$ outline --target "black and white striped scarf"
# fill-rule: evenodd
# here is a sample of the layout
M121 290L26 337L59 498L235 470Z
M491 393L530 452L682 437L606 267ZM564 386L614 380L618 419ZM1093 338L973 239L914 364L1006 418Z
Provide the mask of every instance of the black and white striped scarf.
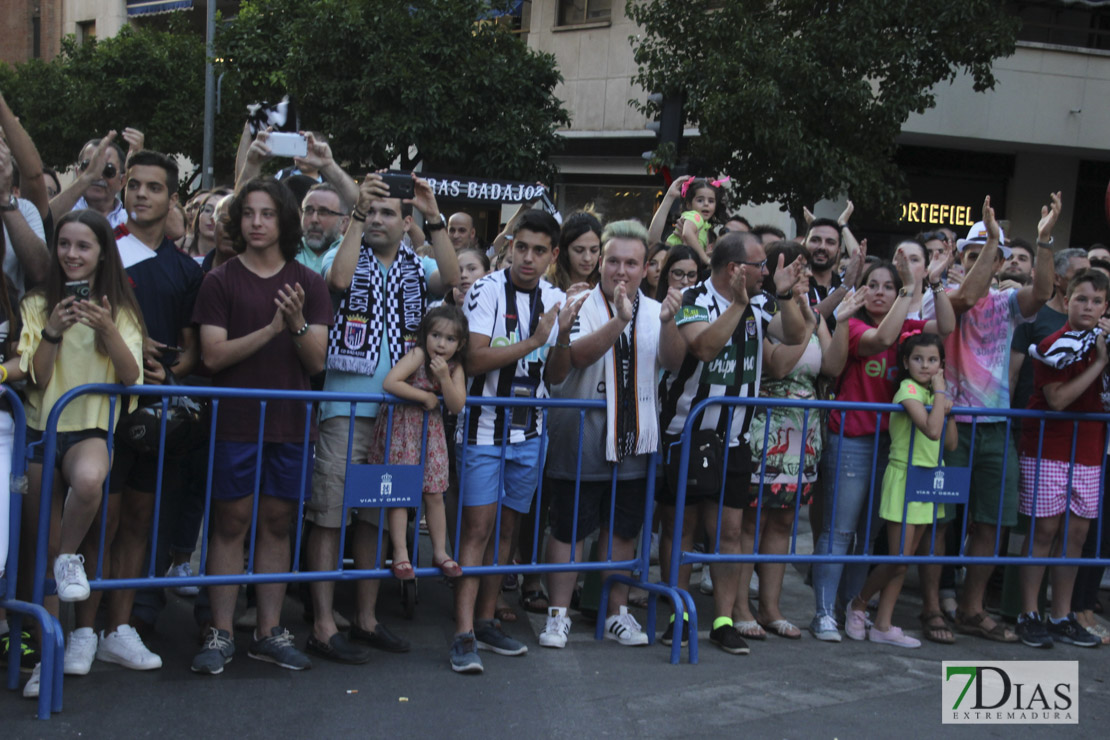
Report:
M1028 353L1033 358L1056 369L1060 369L1071 365L1088 355L1095 345L1095 341L1101 330L1096 328L1092 330L1074 330L1065 332L1052 343L1043 354L1039 351L1037 343L1029 345Z
M360 245L359 258L349 287L344 295L329 334L326 368L372 376L377 368L383 331L388 343L391 367L397 363L412 344L426 308L426 281L421 260L411 247L402 242L393 264L384 277L371 248L364 240Z

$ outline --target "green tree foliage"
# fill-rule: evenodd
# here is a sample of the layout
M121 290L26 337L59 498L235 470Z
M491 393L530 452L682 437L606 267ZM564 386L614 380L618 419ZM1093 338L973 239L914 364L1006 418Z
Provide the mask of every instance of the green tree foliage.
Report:
M561 79L551 55L534 52L498 22L480 19L507 2L475 0L245 0L236 21L225 26L218 39L218 56L245 100L278 100L286 91L298 105L302 127L327 133L336 156L354 168L389 166L398 156L406 170L422 160L428 170L482 176L533 179L550 174L549 156L559 141L554 129L569 124L569 116L552 92Z
M184 31L185 23L171 21L168 31L125 27L115 37L78 44L72 36L63 41L61 54L50 61L33 60L14 68L0 67L0 88L36 143L45 162L59 169L71 165L85 140L130 126L145 132L147 148L189 157L199 167L202 158L205 48L203 38ZM229 173L239 128L236 123L226 122L223 144L220 150Z
M689 144L690 156L704 163L705 171L731 174L734 190L752 202L781 201L797 216L803 205L845 193L871 210L891 214L904 190L904 180L893 160L896 138L911 112L921 113L935 104L934 87L962 71L971 75L977 92L993 88L992 60L1013 53L1018 21L1005 13L1001 0L700 0L628 0L628 10L643 32L632 39L639 70L635 80L647 90L686 94L686 121L699 128L700 136ZM649 103L637 106L650 116L659 112Z

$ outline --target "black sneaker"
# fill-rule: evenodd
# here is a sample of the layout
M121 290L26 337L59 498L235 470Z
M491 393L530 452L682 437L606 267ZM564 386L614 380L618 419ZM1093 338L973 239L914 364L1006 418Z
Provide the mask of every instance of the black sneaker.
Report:
M659 641L666 646L671 646L673 642L674 620L672 619ZM690 629L688 620L684 620L682 636L681 647L687 647L689 642Z
M21 631L21 648L20 671L24 673L30 673L41 660L39 651L28 632ZM11 633L5 633L0 639L0 665L7 666L11 647Z
M736 655L745 655L749 654L750 650L746 642L738 631L731 625L724 624L710 631L709 637L710 642L716 645L725 652Z
M1057 623L1050 619L1047 624L1047 633L1053 640L1081 647L1097 647L1101 644L1101 640L1090 632L1078 622L1074 612L1067 615L1063 622Z
M1038 612L1022 613L1018 618L1016 632L1021 642L1028 646L1038 648L1052 648L1054 643L1053 639Z

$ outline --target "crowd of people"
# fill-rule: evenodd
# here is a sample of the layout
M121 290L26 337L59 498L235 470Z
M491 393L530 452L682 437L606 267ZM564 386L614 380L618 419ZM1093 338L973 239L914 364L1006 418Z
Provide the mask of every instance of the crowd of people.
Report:
M647 482L655 479L661 569L668 580L673 547L728 555L788 553L799 507L808 506L816 553L996 554L1010 547L1037 556L1106 553L1097 539L1107 435L1101 421L1008 422L1002 415L952 413L953 408L1089 411L1105 407L1108 250L1061 249L1052 241L1063 195L1052 193L1032 243L1003 235L989 200L965 239L943 227L898 241L890 261L870 255L849 227L851 204L837 220L811 217L797 240L728 211L726 180L680 177L669 188L649 227L580 209L562 219L524 204L487 249L466 211L445 216L429 183L412 174L412 197L399 197L379 172L356 181L338 165L324 136L306 133L307 152L276 178L262 174L272 157L268 131L244 134L233 187L203 191L179 207L179 167L130 128L89 141L77 155L74 182L63 190L0 97L0 211L5 235L0 303L0 378L24 399L31 454L23 542L34 543L42 498L48 416L62 394L86 383L209 383L216 387L393 395L406 403L293 402L227 398L219 402L211 461L207 439L166 439L165 457L129 433L149 409L144 398L84 395L67 405L57 420L47 565L21 558L21 590L38 566L54 575L57 601L77 602L65 654L65 674L86 675L96 659L146 671L163 665L142 639L165 603L162 591L90 590L89 579L136 578L147 569L188 577L211 485L206 576L242 574L245 552L254 573L341 569L345 540L357 570L387 567L402 582L415 578L407 507L348 507L345 494L349 463L423 464L422 507L434 566L452 583L455 625L449 664L456 673L482 673L481 650L517 657L529 650L503 623L516 620L500 575L470 576L470 568L538 555L546 563L582 562L587 539L600 531L610 561L634 559L645 524ZM285 582L254 584L247 617L236 617L238 586L185 587L203 633L191 670L218 675L236 654L235 627L253 628L246 655L294 670L310 668L312 655L346 663L366 663L375 649L404 653L411 646L375 616L380 579L358 579L352 620L335 611L333 581L312 581L304 608L313 626L303 651L281 621ZM957 601L950 567L921 566L923 638L951 644L958 633L1046 648L1057 642L1093 647L1110 640L1094 615L1102 570L1051 567L1051 601L1044 604L1042 566L1007 569L1016 629L985 611L991 565L968 565ZM808 630L819 641L851 639L910 648L921 644L892 621L907 567L822 561L810 569L815 613ZM700 585L714 597L709 640L728 654L747 654L751 640L802 637L779 605L785 567L771 558L757 566L713 561ZM521 583L523 608L547 615L540 646L566 648L579 575L571 567ZM678 449L692 408L712 397L900 403L902 413L712 404L693 423L691 473L680 491ZM971 485L966 507L909 500L910 470L970 466ZM631 647L648 644L627 585L617 584L602 619L606 638ZM537 408L528 398L604 400L604 408ZM32 674L23 693L37 695L39 674L32 635L21 660ZM0 414L0 462L7 465L13 432L10 414ZM661 642L687 641L695 625L672 618ZM300 501L305 501L303 558L293 550ZM466 405L466 397L512 399L512 405ZM165 551L144 563L153 529ZM690 589L688 564L673 579Z

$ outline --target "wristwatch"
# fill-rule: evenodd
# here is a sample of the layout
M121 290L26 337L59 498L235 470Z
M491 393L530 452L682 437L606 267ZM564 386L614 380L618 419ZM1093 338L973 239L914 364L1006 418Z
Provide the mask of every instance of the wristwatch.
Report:
M430 220L425 222L424 230L429 233L445 229L447 225L446 219L441 212L438 220Z
M9 199L6 203L0 204L0 212L8 212L17 210L18 206L17 200L14 195L9 195Z

